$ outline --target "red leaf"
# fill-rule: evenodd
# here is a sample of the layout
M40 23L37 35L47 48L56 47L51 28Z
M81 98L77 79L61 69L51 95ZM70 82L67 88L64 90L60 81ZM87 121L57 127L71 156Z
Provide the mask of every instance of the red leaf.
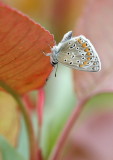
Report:
M111 0L102 0L104 1L98 0L92 0L94 1L89 1L90 3L88 4L86 9L83 15L80 20L80 22L76 28L76 32L78 36L78 34L82 34L89 38L94 45L98 53L101 60L102 65L102 69L100 72L96 73L91 73L78 71L74 71L75 89L80 100L92 95L100 92L109 91L113 91L113 87L112 83L113 77L113 70L112 72L113 64L113 49L112 45L113 41L113 16L112 18L113 12L113 1Z
M18 92L22 94L28 91L38 88L42 87L45 83L46 79L49 75L52 70L52 67L50 63L50 58L45 56L43 53L43 51L46 53L50 52L50 46L52 47L54 44L54 40L52 35L38 24L37 24L24 15L11 8L4 5L0 5L0 80L4 81L14 89L18 91Z
M112 137L113 133L113 111L107 111L109 112L97 113L92 115L86 120L82 123L80 127L77 127L78 131L76 131L74 130L69 140L70 140L68 144L68 149L65 156L66 158L63 159L67 160L71 160L75 159L79 160L112 160L113 158L113 141Z

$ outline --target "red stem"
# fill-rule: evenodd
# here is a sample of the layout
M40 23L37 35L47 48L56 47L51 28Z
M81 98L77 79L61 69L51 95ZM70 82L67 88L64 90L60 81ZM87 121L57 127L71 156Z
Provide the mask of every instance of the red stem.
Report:
M84 108L85 104L87 101L87 99L79 103L78 104L74 109L74 111L72 111L72 113L67 123L60 136L56 144L51 156L50 155L50 160L59 160L64 146L69 135L72 129L75 124L75 123L80 115L82 111Z
M40 147L41 135L42 130L43 116L43 111L45 99L45 93L43 89L44 88L42 88L38 90L38 101L36 106L36 110L38 119L38 142L39 146L38 151L38 155L40 160L43 160L42 151Z
M10 94L11 94L16 101L20 109L24 119L26 125L29 141L29 146L30 156L30 160L39 160L38 156L37 155L38 145L36 143L36 139L33 126L32 123L31 118L27 109L28 108L24 106L20 98L20 97L16 91L11 88L6 84L4 82L0 81L0 86L4 89Z
M33 103L32 103L30 98L28 94L26 94L22 97L23 99L23 101L28 109L28 110L32 111L30 110L33 110L34 106Z
M43 117L43 110L45 99L45 93L43 89L44 88L42 88L38 90L38 100L36 108L37 109L38 121L39 127L43 126L42 125Z

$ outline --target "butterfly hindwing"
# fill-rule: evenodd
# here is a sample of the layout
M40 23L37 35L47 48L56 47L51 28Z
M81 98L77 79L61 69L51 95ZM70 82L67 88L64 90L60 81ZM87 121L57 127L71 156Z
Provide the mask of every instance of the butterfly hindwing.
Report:
M78 70L88 71L95 72L99 71L101 68L101 64L97 53L95 49L89 40L87 39L83 36L77 36L79 37L74 37L62 43L62 41L60 44L61 48L60 46L59 52L57 58L59 62L63 64L72 68L74 68Z

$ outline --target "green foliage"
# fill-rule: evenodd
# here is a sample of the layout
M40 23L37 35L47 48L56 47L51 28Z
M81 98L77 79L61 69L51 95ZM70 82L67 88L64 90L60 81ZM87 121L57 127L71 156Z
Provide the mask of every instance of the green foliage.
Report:
M26 125L23 118L22 117L21 124L21 129L19 138L18 145L17 149L20 154L27 160L29 159L29 144L27 132L26 127Z
M62 66L63 67L59 66L57 74L57 77L54 77L54 71L52 74L48 82L47 81L46 91L47 95L46 104L46 108L44 116L44 122L42 136L42 146L43 152L45 159L49 159L48 158L56 142L58 137L63 129L64 125L66 122L73 109L74 106L75 108L75 96L72 83L72 73L70 69L66 67ZM59 81L59 79L60 80L60 84ZM60 79L59 78L60 76Z
M2 155L2 159L5 160L24 160L24 158L10 145L1 135L0 138L0 151Z
M94 96L90 99L88 101L85 105L84 109L79 118L79 122L80 120L83 124L84 119L85 119L94 113L98 112L96 113L110 111L112 110L113 112L113 104L112 106L113 102L113 93L100 93L102 94L98 94Z

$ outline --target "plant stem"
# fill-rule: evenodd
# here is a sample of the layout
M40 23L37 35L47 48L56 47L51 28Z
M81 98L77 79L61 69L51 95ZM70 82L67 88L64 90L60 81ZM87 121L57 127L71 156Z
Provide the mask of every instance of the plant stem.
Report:
M45 100L45 93L42 87L40 90L39 88L38 95L38 100L36 108L38 117L38 122L40 128L42 126L43 118L43 111Z
M12 95L18 104L20 108L21 112L23 115L26 125L29 139L29 141L30 149L29 147L30 153L30 160L39 160L37 157L37 148L38 146L36 145L36 141L34 132L32 123L30 118L29 113L25 106L23 104L19 96L16 92L17 91L15 91L3 82L1 80L0 82L0 86L4 89L10 94Z
M43 158L41 149L40 144L41 146L40 142L41 143L42 127L43 119L43 111L45 100L45 93L43 88L41 88L40 90L39 88L38 95L38 99L36 107L37 112L36 110L37 114L38 122L38 142L39 146L38 155L40 156L40 160L44 159Z
M78 103L78 105L74 108L74 112L73 110L72 113L67 123L60 136L61 137L59 137L54 149L53 150L52 154L50 156L49 160L59 160L63 149L65 144L66 144L66 141L72 129L75 124L75 123L80 115L82 111L84 108L85 104L87 101L87 99L83 100L82 102Z
M22 98L23 100L23 101L27 107L29 111L31 111L35 108L34 107L33 103L32 103L29 95L28 94L24 94Z

